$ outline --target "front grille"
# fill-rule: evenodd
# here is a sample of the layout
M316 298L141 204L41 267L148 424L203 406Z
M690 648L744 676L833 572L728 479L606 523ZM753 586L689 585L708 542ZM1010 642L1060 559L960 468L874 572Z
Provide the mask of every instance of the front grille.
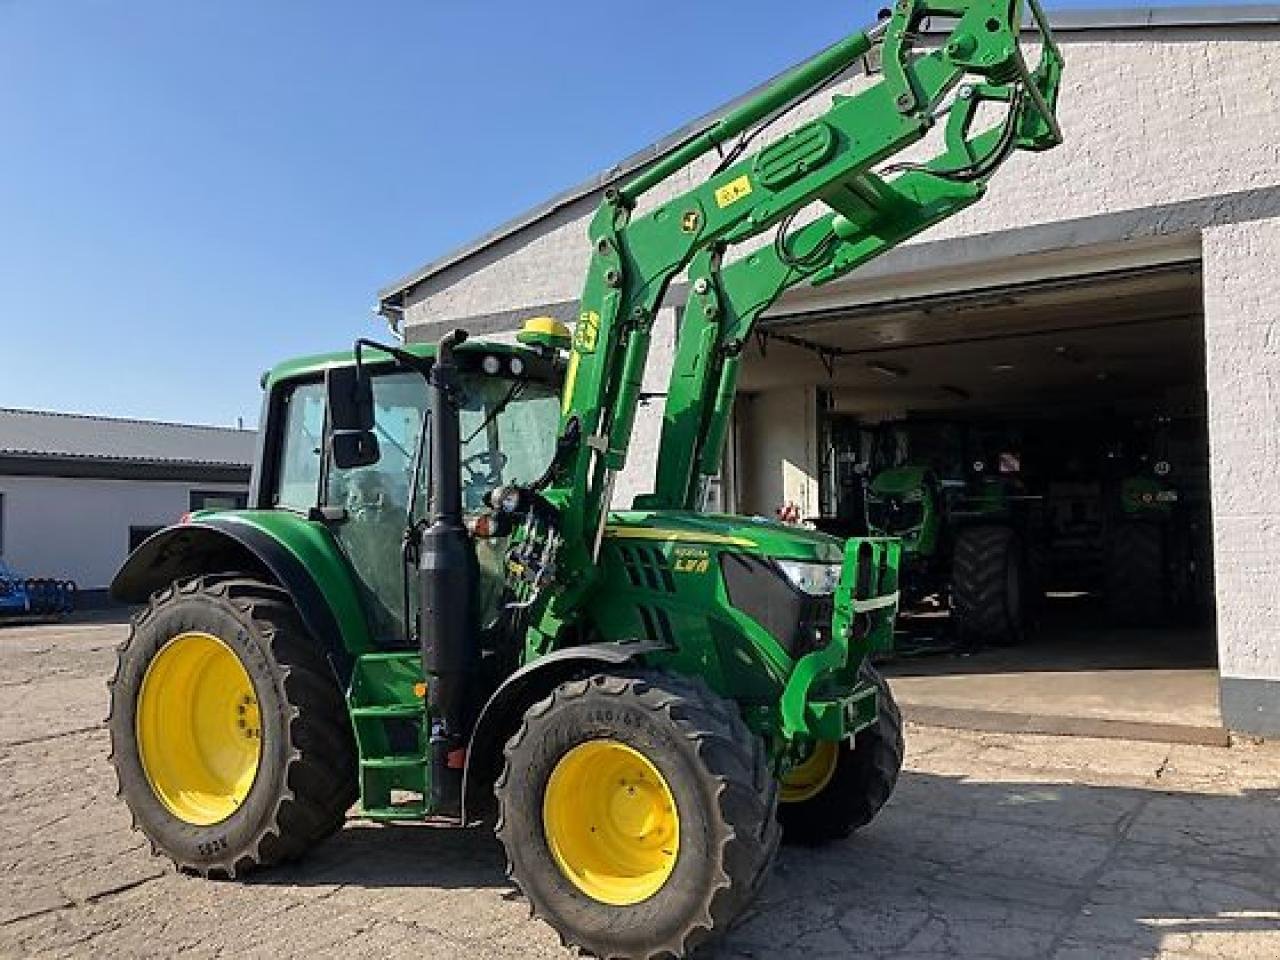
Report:
M832 596L815 597L798 592L769 559L745 555L724 554L720 562L730 603L765 628L791 657L798 658L826 646L830 641L834 600Z

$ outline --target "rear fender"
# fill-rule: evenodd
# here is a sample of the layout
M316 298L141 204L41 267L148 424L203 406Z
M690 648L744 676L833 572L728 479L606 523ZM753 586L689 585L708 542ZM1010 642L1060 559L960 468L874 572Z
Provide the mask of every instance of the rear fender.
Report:
M485 704L473 728L468 749L463 789L463 815L465 823L474 814L482 813L492 799L491 788L501 767L503 745L515 731L528 707L547 696L560 684L571 679L617 668L637 660L646 654L668 649L662 645L645 641L620 643L602 642L563 648L532 661L514 672L500 685Z
M109 587L114 598L129 603L143 603L157 591L178 580L209 573L240 571L265 576L287 589L307 630L324 648L342 684L349 682L353 657L373 648L360 606L357 589L337 549L322 542L329 534L301 517L286 518L273 511L270 524L254 522L251 514L216 514L163 529L145 540L128 558Z

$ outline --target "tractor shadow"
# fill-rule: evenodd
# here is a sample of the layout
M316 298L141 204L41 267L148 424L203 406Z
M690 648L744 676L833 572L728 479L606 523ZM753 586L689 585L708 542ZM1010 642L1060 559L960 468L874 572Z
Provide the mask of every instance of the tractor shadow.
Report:
M359 820L349 820L344 829L314 850L304 860L248 878L250 883L301 886L343 885L357 888L416 887L440 889L512 888L505 875L505 857L489 823L468 829L415 823L381 825Z
M818 848L784 848L763 894L714 955L726 958L946 957L953 958L1141 958L1174 949L1196 954L1280 956L1280 788L1219 795L1042 781L992 782L907 771L881 817L849 840ZM252 879L255 883L423 890L493 890L511 901L519 897L504 876L504 854L487 826L465 831L421 825L378 827L354 821L302 863Z

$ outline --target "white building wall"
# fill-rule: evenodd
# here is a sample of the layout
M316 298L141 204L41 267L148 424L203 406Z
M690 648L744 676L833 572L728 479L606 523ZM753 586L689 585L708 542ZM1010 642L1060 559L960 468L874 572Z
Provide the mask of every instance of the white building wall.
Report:
M1068 34L1059 37L1067 64L1058 108L1066 143L1044 155L1016 154L997 175L985 200L912 241L945 239L1148 207L1280 183L1280 29L1239 27ZM534 238L518 251L444 284L429 279L409 297L406 323L440 323L577 299L586 267L588 214ZM659 201L701 181L715 161L712 157L653 192ZM826 109L829 100L821 95L776 125L778 135ZM851 92L868 81L863 77L843 85L841 92Z
M105 589L128 553L130 526L161 526L175 523L189 508L191 491L246 492L245 485L223 484L0 476L0 493L3 497L3 555L5 562L22 575L75 580L81 590Z
M1275 486L1280 470L1280 232L1280 218L1207 229L1203 238L1206 354L1217 605L1224 716L1231 727L1280 733L1280 706L1265 689L1280 678L1280 509Z
M652 491L656 472L656 454L662 426L668 375L674 358L675 334L678 312L670 307L658 312L652 331L649 363L646 369L642 392L654 395L643 400L637 410L627 464L617 479L613 503L616 509L629 507L635 495Z
M819 514L817 402L816 387L801 386L794 388L764 392L745 397L738 409L738 460L742 474L738 479L739 511L771 517L782 507L794 504L802 518Z

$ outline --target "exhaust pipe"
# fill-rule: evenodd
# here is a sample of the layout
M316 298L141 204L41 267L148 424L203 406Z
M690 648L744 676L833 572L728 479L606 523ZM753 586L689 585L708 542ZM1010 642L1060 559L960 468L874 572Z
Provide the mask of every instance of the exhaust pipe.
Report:
M428 394L431 436L431 486L433 506L430 525L420 534L418 572L420 603L418 627L430 718L431 808L439 811L446 803L445 783L458 787L461 769L450 768L450 754L463 748L473 719L472 693L480 659L477 604L478 568L474 544L463 524L459 411L455 395L458 374L453 349L467 339L466 331L456 330L441 338L429 379Z

